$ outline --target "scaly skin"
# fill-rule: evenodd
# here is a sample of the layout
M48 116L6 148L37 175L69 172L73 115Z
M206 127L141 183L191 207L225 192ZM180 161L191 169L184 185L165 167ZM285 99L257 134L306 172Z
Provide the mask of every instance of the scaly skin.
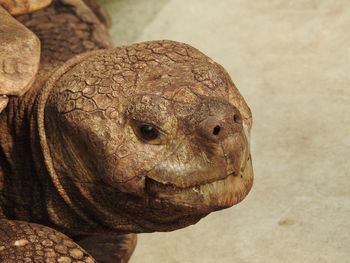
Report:
M135 235L130 233L161 231L169 231L193 224L211 212L229 207L241 201L248 193L252 185L253 177L249 147L249 133L251 126L251 112L225 70L206 56L194 48L185 44L169 41L153 41L113 49L107 31L88 7L77 1L67 0L30 15L19 17L20 21L38 35L42 45L42 58L38 76L31 90L24 97L11 99L7 108L0 116L0 199L2 224L0 228L3 232L10 228L13 234L7 236L0 234L0 259L22 259L26 257L34 262L43 262L33 256L47 252L58 262L73 262L93 260L92 256L99 262L127 262L135 246ZM58 248L64 241L75 245ZM83 52L101 48L110 48L106 50ZM59 236L61 240L56 242L52 236ZM150 134L144 130L152 129Z
M2 7L0 2L0 72L0 113L7 106L9 96L19 96L24 94L32 85L35 79L35 76L38 70L40 57L40 43L38 38L33 33L11 16L9 12Z
M10 14L15 15L25 14L30 13L43 8L49 5L52 1L50 0L0 0L0 5L6 9Z

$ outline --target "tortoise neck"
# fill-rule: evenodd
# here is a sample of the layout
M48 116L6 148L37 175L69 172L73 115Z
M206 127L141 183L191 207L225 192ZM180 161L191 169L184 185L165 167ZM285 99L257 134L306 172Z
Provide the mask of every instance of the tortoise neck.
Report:
M0 115L0 205L3 209L4 214L9 218L13 219L28 220L35 218L38 220L46 216L39 211L43 211L40 202L42 194L42 189L43 185L37 175L37 168L35 167L33 158L35 154L32 150L35 142L31 130L33 118L33 107L35 99L36 90L32 90L22 98L11 98L7 107Z
M68 60L78 54L93 50L112 47L111 39L105 26L101 24L92 11L81 1L66 1L56 1L48 7L33 13L15 17L22 23L31 30L39 37L41 44L41 58L40 67L35 82L29 91L23 96L19 98L11 98L7 108L0 115L0 218L2 212L7 218L38 222L52 222L47 211L49 206L44 197L51 193L56 196L56 191L52 186L45 167L37 131L37 115L35 108L38 96L47 79L54 71Z
M42 89L31 89L26 95L20 98L12 98L4 111L0 113L0 219L3 215L8 219L32 222L54 227L69 235L78 233L81 234L87 233L96 228L95 224L87 221L80 215L79 210L75 210L62 196L63 188L58 189L52 179L48 157L50 155L45 147L42 147L42 140L39 133L39 122L41 111L38 110L38 106L41 102Z

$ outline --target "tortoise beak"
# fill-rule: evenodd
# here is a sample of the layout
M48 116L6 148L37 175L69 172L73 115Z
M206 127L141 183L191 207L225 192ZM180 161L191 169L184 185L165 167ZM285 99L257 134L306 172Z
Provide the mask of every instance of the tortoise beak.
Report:
M171 201L174 204L187 205L192 210L195 208L200 213L209 213L213 211L228 208L242 201L249 192L253 183L253 171L251 158L249 157L241 170L240 174L233 173L227 174L224 178L211 182L184 188L181 188L173 184L164 184L148 177L146 177L145 185L147 194L154 198Z

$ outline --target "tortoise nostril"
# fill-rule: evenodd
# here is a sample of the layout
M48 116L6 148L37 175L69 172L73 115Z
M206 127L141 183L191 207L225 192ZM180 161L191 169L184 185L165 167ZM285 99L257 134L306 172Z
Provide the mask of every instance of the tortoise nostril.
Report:
M234 122L240 124L241 123L241 119L240 118L236 113L233 118L234 118Z
M214 127L213 131L213 135L218 135L220 133L221 127L218 125Z

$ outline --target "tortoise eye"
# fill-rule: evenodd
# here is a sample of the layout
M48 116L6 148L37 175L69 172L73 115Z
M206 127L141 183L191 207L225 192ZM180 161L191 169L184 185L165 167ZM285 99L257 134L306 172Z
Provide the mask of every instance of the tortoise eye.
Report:
M160 137L160 133L159 132L156 128L151 125L147 124L142 124L138 126L139 134L139 135L143 140L148 141L152 141L157 139Z
M165 137L163 133L156 127L150 124L137 122L138 121L133 121L132 123L132 127L135 133L139 139L146 143L151 144L157 145L166 143L165 142Z

